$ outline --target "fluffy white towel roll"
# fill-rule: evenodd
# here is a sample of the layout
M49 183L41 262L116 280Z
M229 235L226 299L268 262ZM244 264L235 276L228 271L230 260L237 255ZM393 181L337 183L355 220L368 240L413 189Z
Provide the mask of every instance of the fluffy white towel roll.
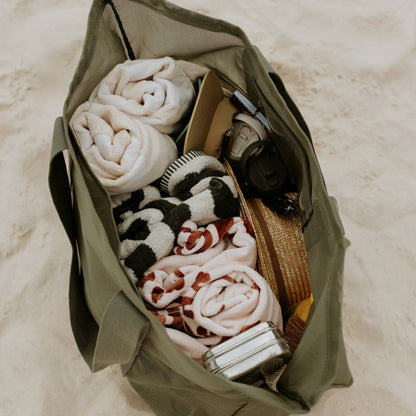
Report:
M177 149L171 138L139 120L131 118L113 106L87 102L77 108L70 122L71 128L91 168L106 189L113 195L129 192L142 188L162 176L167 167L177 158Z
M101 81L90 96L89 101L95 102L107 105L113 105L130 116L151 125L161 132L169 134L175 131L178 123L188 111L194 98L195 94L192 82L182 68L186 68L170 57L155 59L140 59L132 61L128 60L115 66L111 72ZM205 72L200 66L201 71L190 71L193 75Z

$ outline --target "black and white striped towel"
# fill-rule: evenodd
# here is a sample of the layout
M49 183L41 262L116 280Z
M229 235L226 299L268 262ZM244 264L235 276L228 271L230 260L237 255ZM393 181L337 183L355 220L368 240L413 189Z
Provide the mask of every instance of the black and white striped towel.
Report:
M167 192L169 196L163 197L157 187L148 186L134 192L113 197L113 212L120 239L120 258L130 278L136 283L143 278L145 271L160 259L170 254L173 249L176 238L183 223L187 220L192 220L198 225L205 225L222 218L235 217L239 212L239 206L237 193L232 178L227 175L221 163L214 158L197 151L192 151L178 159L168 168L161 181L161 190Z

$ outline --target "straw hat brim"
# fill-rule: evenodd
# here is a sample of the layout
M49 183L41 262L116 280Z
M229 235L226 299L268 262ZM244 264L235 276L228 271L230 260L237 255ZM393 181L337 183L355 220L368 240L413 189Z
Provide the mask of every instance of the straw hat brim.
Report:
M265 206L260 198L245 199L230 164L225 159L224 164L226 171L234 180L239 196L241 214L252 224L257 242L258 250L258 269L276 295L283 310L311 296L311 287L307 256L299 213L295 212L284 214L279 214Z

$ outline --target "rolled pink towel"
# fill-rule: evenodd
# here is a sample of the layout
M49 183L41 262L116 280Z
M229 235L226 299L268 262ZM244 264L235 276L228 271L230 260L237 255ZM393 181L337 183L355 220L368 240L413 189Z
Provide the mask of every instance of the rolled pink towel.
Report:
M151 312L165 325L169 327L169 334L174 342L193 358L199 359L202 351L261 322L272 321L282 330L283 323L280 305L264 278L254 268L257 254L255 240L251 234L251 225L240 217L236 217L214 222L205 227L197 227L191 220L184 223L178 236L178 245L174 250L176 254L163 258L150 268L145 276L138 284L139 292L149 305Z
M161 273L153 272L146 276L140 283L140 292L144 299L152 306L151 311L164 325L171 327L169 334L176 330L185 332L189 337L177 334L173 339L179 339L183 341L180 347L186 350L193 358L200 359L201 344L207 347L213 346L248 329L261 322L272 321L281 329L284 327L279 303L264 278L255 270L245 265L229 264L205 272L204 267L196 268L189 272L189 266L181 269L186 273L181 277L177 271L177 278Z

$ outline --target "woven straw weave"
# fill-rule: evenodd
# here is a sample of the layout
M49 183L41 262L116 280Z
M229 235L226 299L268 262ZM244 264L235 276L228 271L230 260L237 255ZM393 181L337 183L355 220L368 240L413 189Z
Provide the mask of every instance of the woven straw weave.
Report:
M248 219L253 226L258 246L258 269L266 280L277 297L283 310L310 296L311 292L310 278L306 251L299 214L294 212L283 215L278 214L263 204L260 198L246 199L239 186L233 171L226 159L223 164L227 172L233 179L239 194L241 215Z

